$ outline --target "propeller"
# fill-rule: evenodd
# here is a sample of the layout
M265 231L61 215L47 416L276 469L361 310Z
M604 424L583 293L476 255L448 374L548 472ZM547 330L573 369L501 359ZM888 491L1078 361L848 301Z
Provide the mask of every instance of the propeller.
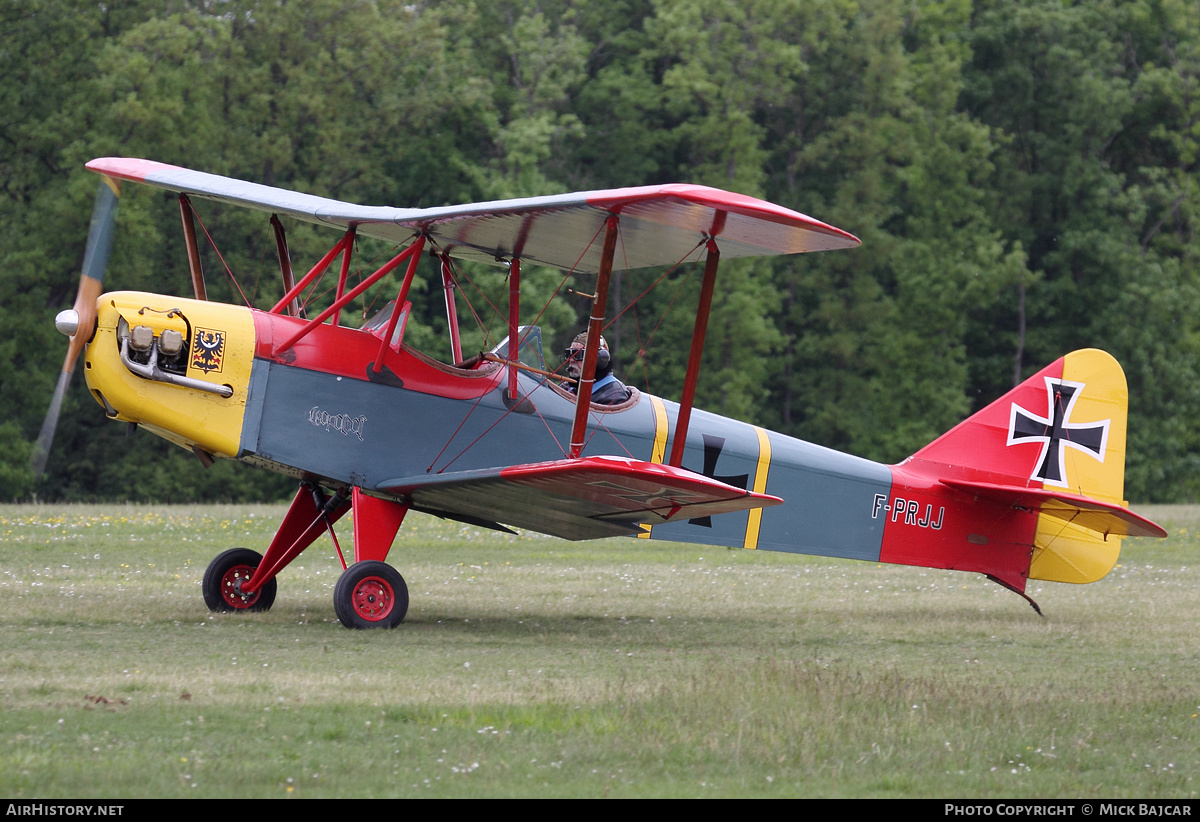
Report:
M40 480L43 475L65 395L79 354L91 338L95 327L97 302L102 290L103 277L111 251L120 194L118 182L107 176L103 176L96 196L78 290L73 308L60 312L55 319L56 329L70 337L68 349L50 406L34 446L31 465L36 478Z

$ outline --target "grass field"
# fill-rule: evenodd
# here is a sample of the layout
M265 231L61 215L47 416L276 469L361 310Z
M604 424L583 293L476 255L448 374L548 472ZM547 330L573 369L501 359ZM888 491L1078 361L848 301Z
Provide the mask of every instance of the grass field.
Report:
M0 514L0 798L252 797L711 796L1195 798L1200 790L1200 594L1200 507L1139 508L1168 527L1169 540L1128 540L1118 568L1093 585L1030 584L1047 617L1039 618L1022 599L975 575L724 549L618 540L578 544L530 535L507 536L422 517L410 516L389 559L408 580L412 601L407 622L395 631L348 632L335 619L330 598L340 569L325 538L280 575L277 605L267 614L212 615L204 607L199 584L209 559L229 546L265 549L283 507L6 506Z

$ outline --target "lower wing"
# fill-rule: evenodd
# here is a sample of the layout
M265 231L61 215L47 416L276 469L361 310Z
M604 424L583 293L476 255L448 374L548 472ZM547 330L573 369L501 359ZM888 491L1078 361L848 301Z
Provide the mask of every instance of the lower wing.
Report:
M445 517L484 524L505 524L573 540L637 534L643 526L782 504L782 498L741 489L681 468L617 457L599 456L449 474L405 478L381 482L375 490L402 497L412 508Z

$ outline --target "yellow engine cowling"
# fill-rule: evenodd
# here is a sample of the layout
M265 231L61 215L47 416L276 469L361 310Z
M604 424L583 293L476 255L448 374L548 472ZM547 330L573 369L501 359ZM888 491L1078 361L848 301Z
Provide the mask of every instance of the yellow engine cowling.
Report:
M112 292L98 299L96 331L85 352L85 378L92 394L112 418L137 424L186 448L198 447L209 454L235 457L238 453L255 346L254 322L250 309L221 304L139 292Z

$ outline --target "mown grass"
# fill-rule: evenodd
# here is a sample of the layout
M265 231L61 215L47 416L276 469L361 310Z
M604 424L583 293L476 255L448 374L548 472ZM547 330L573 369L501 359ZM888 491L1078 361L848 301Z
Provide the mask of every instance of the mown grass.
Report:
M1173 532L1167 541L1128 541L1118 569L1093 586L1030 585L1047 616L1039 619L1023 600L974 575L632 540L576 544L530 535L512 537L421 517L410 517L389 559L407 578L413 602L405 625L393 632L350 632L336 623L330 599L340 568L324 540L280 576L277 606L267 614L212 615L204 608L199 581L212 555L237 544L263 551L283 511L282 507L9 507L0 510L0 797L649 796L1196 797L1200 711L1196 556L1200 507L1144 508Z

